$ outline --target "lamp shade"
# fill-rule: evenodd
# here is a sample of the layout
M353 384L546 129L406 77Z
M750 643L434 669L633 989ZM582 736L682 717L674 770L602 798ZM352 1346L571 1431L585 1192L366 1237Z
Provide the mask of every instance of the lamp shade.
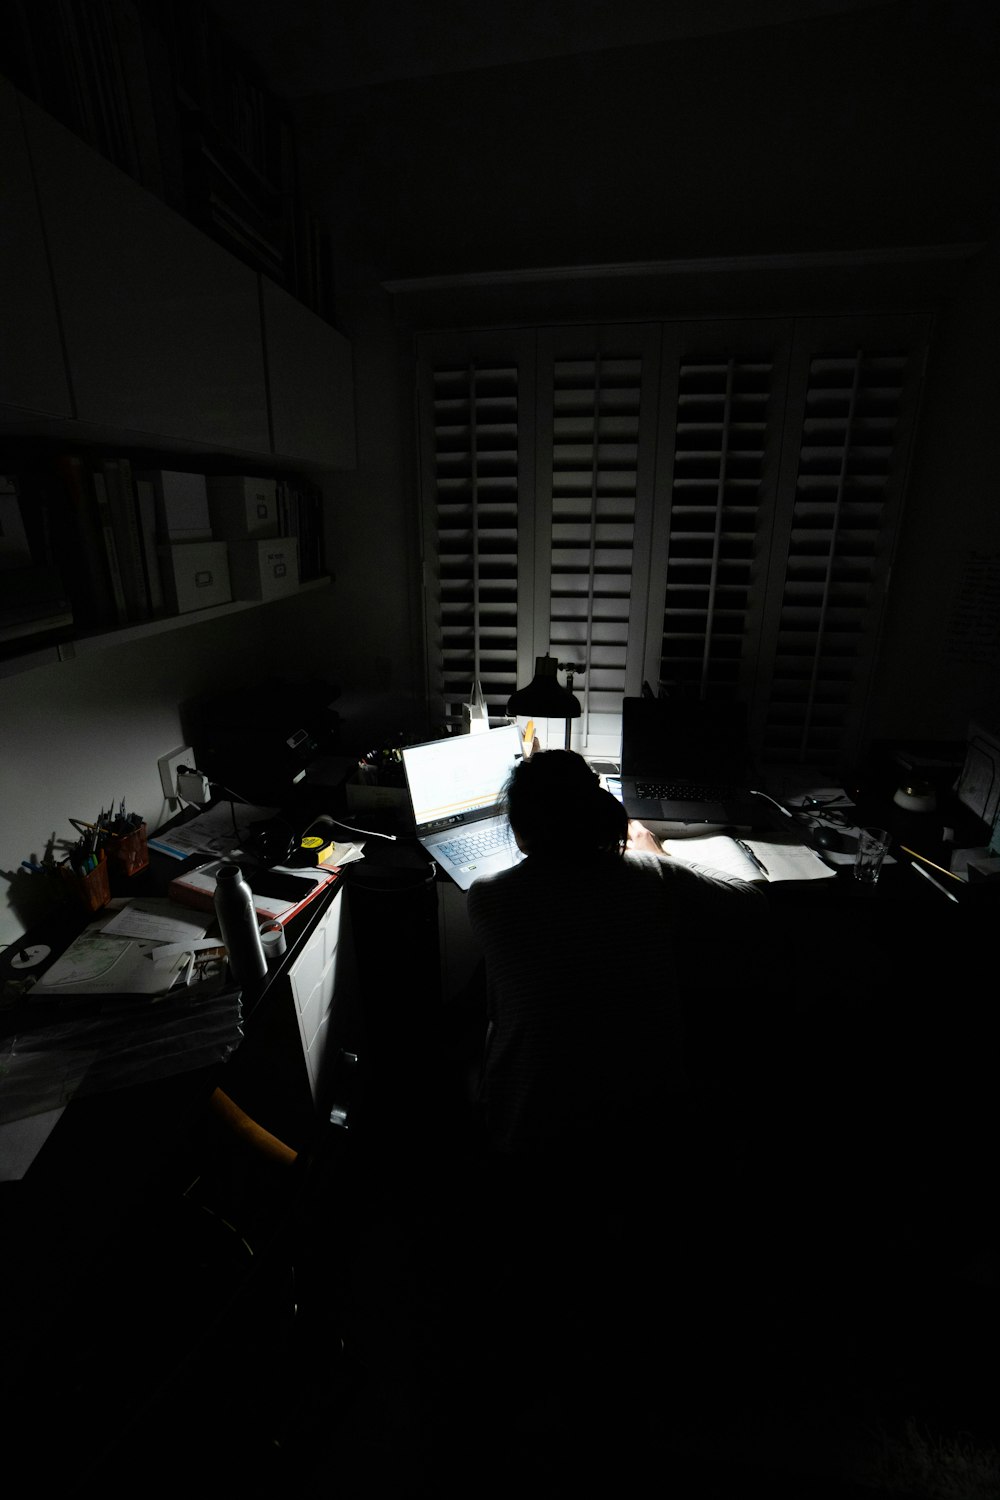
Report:
M558 659L547 655L536 658L534 676L530 683L514 692L507 702L507 714L545 718L559 718L568 719L581 717L581 704L574 694L559 684L557 675Z

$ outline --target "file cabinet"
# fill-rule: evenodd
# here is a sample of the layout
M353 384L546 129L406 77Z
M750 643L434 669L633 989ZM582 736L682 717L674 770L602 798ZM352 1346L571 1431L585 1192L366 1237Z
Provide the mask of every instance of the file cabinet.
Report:
M350 941L344 916L344 897L341 889L334 896L322 918L289 968L287 976L293 999L297 1024L312 1097L318 1108L322 1104L328 1056L332 1055L333 1013L338 991L346 991L351 967Z

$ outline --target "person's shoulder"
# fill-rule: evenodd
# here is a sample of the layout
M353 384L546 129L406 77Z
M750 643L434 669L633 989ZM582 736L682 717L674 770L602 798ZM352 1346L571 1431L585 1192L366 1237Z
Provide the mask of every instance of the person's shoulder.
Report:
M671 863L669 857L657 854L650 851L626 850L621 860L622 867L635 872L641 872L646 878L653 877L662 877L669 868Z
M467 893L467 899L470 910L484 903L488 904L511 889L516 889L529 878L528 872L529 860L522 860L517 864L506 869L481 876L474 880Z

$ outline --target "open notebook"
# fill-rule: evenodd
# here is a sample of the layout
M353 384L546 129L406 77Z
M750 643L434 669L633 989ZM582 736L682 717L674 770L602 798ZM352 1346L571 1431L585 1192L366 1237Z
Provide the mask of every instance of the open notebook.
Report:
M814 880L836 876L836 871L815 851L793 834L772 833L769 837L740 839L723 834L661 840L664 850L679 861L688 864L696 864L745 880L765 879L770 883L793 880Z

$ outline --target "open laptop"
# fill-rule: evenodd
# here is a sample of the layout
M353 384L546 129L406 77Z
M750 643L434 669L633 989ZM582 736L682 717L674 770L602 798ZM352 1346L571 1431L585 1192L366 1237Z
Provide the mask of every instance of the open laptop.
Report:
M425 850L464 891L468 889L476 878L514 866L523 857L515 842L506 815L500 809L500 799L511 772L522 757L521 735L516 723L484 731L454 735L417 746L402 747L401 756L412 806L417 838Z
M644 696L622 700L621 796L629 817L644 821L771 826L773 820L761 798L751 795L751 766L744 704L661 699Z

